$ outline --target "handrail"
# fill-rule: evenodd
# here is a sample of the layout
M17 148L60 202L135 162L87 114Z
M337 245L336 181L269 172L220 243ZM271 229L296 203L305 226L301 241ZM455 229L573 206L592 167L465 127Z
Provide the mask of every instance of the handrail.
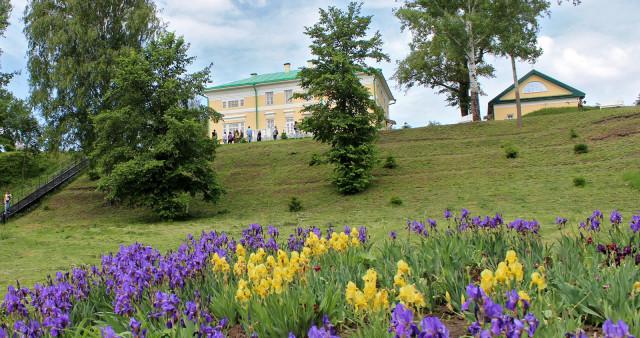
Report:
M14 205L40 188L82 162L86 158L74 159L70 157L50 168L43 174L27 183L12 191L13 199L12 204ZM57 168L59 170L52 171ZM73 160L70 164L69 162Z

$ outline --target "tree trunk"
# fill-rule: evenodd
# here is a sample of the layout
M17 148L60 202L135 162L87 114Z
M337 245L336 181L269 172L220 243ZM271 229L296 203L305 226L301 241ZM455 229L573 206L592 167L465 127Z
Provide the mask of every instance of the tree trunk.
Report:
M477 76L476 64L475 55L475 46L473 40L472 24L471 21L466 21L466 33L469 38L467 54L467 62L469 70L470 83L471 105L471 113L473 116L473 121L480 121L479 94L479 86Z
M25 169L26 165L27 151L27 147L26 144L23 148L23 153L24 153L23 157L22 166L22 179L24 182L25 178Z
M515 58L511 55L511 62L514 81L514 85L516 101L517 119L517 126L522 129L522 118L521 103L519 89L519 85L516 70Z
M467 78L458 82L459 89L458 96L459 105L462 117L469 115L469 104L470 100L469 93L469 82Z

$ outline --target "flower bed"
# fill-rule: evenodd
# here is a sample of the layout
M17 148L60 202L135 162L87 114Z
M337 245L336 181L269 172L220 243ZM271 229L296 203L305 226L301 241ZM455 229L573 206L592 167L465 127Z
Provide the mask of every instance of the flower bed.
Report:
M274 337L322 337L346 335L364 337L444 337L460 335L483 337L498 336L583 337L585 326L598 328L599 335L609 337L632 337L640 332L640 289L638 235L640 216L633 215L627 228L621 215L614 211L607 223L599 210L573 229L567 229L566 220L558 217L559 239L552 243L543 243L538 234L540 226L536 221L515 220L507 225L501 217L472 217L467 209L457 217L447 210L442 221L409 222L403 231L392 231L389 240L372 244L365 228L346 228L342 231L297 228L288 238L281 238L278 229L254 224L244 230L241 238L236 240L218 232L202 233L199 239L191 236L176 250L163 254L137 243L103 256L101 265L58 273L44 285L36 284L33 289L10 286L0 309L0 336L49 336L68 335L113 337L118 336L206 336L223 337L241 328L247 336Z

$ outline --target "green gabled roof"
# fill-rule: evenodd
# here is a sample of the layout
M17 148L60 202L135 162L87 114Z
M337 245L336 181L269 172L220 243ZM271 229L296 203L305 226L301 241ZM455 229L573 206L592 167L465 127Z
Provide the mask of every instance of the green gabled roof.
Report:
M574 88L566 84L540 72L534 69L519 79L518 83L521 84L534 74L567 90L571 93L570 94L555 96L538 97L532 98L527 98L521 99L522 102L533 101L545 100L550 99L571 98L576 97L585 97L585 93ZM489 103L490 106L500 103L513 103L517 100L501 100L501 98L507 94L516 87L512 84L508 88L492 99Z
M264 83L286 81L293 80L297 79L297 76L300 70L292 70L288 72L283 72L273 73L258 75L232 82L208 88L204 89L207 90L220 89L225 88L243 86L260 84Z

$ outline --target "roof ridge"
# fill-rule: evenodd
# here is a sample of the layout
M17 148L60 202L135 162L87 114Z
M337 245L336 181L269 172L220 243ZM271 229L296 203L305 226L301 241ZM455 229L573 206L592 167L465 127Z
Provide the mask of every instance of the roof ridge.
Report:
M569 93L571 94L561 95L563 97L583 97L587 95L585 93L570 86L545 74L535 69L533 69L519 79L518 81L519 85L533 75L537 75L571 92ZM514 89L516 85L512 84L510 86L499 94L489 101L488 105L493 105L501 101L501 98ZM541 97L538 99L545 99L548 97ZM510 99L505 101L511 101Z

